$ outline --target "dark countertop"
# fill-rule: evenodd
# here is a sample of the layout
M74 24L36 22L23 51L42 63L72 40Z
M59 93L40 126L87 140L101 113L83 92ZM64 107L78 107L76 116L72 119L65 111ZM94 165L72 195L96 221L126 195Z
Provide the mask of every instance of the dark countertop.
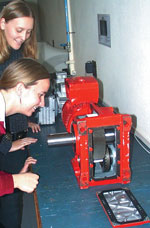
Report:
M34 172L38 173L40 176L40 181L37 190L37 195L41 220L43 228L110 228L112 227L105 213L96 196L96 192L101 190L115 188L122 185L113 185L90 187L89 189L81 190L79 188L71 164L71 160L74 156L74 154L72 146L61 146L49 147L47 144L47 135L51 133L64 132L65 130L60 118L57 118L56 124L48 126L42 126L42 130L40 133L32 135L39 139L37 143L30 146L30 152L32 156L38 160L37 164L32 167ZM131 143L131 149L132 179L131 183L121 187L128 187L148 214L150 214L150 155L143 150L132 136ZM139 228L150 228L150 224L145 224L140 226L133 226Z

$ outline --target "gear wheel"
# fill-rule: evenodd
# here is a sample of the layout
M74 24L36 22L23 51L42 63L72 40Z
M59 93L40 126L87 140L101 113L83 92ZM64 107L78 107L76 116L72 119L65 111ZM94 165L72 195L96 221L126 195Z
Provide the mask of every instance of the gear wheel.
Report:
M103 173L104 172L108 172L110 170L111 166L111 160L110 153L110 149L107 145L106 149L105 154L102 164Z

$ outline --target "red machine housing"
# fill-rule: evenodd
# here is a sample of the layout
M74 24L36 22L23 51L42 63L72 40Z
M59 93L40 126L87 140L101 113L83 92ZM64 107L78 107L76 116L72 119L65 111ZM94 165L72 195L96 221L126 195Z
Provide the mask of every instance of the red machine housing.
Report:
M131 175L129 161L129 135L131 127L131 117L126 114L115 113L113 107L101 107L98 105L99 93L99 88L98 81L92 76L79 76L77 77L65 78L66 92L68 99L64 105L62 111L62 119L68 133L74 133L77 142L74 145L74 151L75 155L71 162L80 188L83 189L87 188L91 186L112 184L119 183L125 184L130 182Z

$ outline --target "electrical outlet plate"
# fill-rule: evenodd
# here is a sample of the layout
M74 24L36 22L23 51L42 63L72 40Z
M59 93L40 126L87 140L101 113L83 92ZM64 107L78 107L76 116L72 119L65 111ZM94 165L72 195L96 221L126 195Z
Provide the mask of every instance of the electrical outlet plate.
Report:
M97 15L98 21L98 39L99 43L109 47L111 47L111 40L110 25L110 15L106 14L99 14Z

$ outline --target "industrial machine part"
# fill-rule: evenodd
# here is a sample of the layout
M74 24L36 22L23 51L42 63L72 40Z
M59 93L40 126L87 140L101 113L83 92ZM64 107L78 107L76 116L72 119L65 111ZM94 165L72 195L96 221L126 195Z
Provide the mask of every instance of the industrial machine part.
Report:
M146 213L129 189L125 188L118 188L120 189L106 190L101 192L97 192L96 194L108 218L111 224L114 228L117 227L126 227L144 224L145 223L150 223L150 220Z
M60 113L62 112L62 108L67 99L66 96L65 82L65 78L67 78L67 73L63 71L61 72L56 72L55 75L55 79L53 79L53 83L52 83L54 88L52 88L52 91L53 92L49 91L45 98L45 107L41 107L38 112L37 114L38 119L38 123L42 125L54 124L56 119L56 116Z
M131 117L126 114L115 113L113 107L101 107L98 105L99 91L98 81L92 76L81 77L74 77L66 78L65 81L67 100L62 109L62 120L68 133L49 135L47 141L49 145L59 145L72 143L73 145L75 155L71 162L80 188L83 189L87 188L91 186L120 183L125 184L130 182L131 172L130 174L129 155L129 135L131 127Z
M56 99L54 95L48 95L50 96L46 96L45 99L45 107L41 107L38 112L37 115L38 113L38 123L42 125L53 124L55 123L56 109Z
M65 81L65 78L67 78L67 73L63 71L61 72L56 72L55 88L54 93L55 93L56 101L56 103L57 111L56 116L57 114L62 112L62 108L64 104L65 103L67 98L66 97Z

